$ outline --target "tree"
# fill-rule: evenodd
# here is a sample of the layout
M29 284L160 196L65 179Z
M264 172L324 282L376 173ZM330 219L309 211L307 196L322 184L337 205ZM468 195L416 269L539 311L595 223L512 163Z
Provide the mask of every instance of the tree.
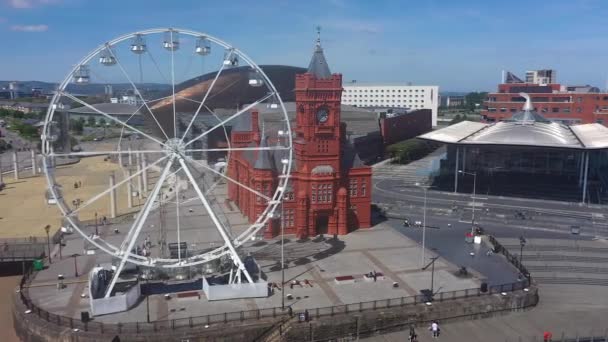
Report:
M87 122L88 126L94 126L96 125L96 121L94 117L93 116L89 116L87 119Z
M84 122L80 120L76 120L72 119L71 121L70 119L70 128L74 134L78 135L82 135L84 128Z
M481 106L481 105L486 98L488 94L487 92L469 92L465 97L466 106L469 111L474 111L477 107L477 105Z
M105 118L100 118L98 122L98 123L100 126L104 126L106 125L106 121Z

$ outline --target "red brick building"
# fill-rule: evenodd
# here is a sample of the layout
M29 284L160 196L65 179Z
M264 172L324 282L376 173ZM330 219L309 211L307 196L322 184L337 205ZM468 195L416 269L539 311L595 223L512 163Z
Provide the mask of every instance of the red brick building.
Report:
M292 172L281 210L285 234L296 234L300 239L321 234L342 235L359 228L368 228L371 224L371 167L362 164L351 143L346 137L346 124L340 121L340 108L342 92L342 74L330 74L320 43L318 39L307 73L296 75L295 85L296 115L294 124ZM277 184L277 170L282 157L278 151L233 151L228 164L228 176L247 186L268 196L272 195ZM261 136L257 111L240 116L240 120L231 130L231 141L233 147L256 146L266 146L274 138ZM253 223L266 206L262 198L241 186L229 182L228 196ZM279 234L280 224L279 219L269 222L264 235L268 238Z
M498 84L498 93L489 93L483 104L482 117L489 122L498 121L509 118L515 113L521 111L525 100L518 94L522 92L530 94L534 109L548 119L555 121L560 121L566 124L595 123L608 124L608 93L600 93L598 88L587 86L580 87L555 84L511 83Z

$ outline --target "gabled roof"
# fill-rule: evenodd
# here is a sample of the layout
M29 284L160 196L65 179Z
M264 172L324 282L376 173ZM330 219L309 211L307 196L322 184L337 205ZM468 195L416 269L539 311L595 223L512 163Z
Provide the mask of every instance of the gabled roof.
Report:
M237 117L234 121L235 121L232 131L237 132L247 132L251 131L252 127L252 119L251 112L247 111L248 112L243 113Z
M265 170L273 170L274 166L271 159L270 151L266 149L258 150L258 155L254 165L254 169ZM260 144L260 148L267 148L268 146L267 141L268 137L264 137Z
M313 55L309 64L308 70L307 72L312 74L321 79L330 77L331 73L325 58L321 45L320 36L316 40L315 49Z

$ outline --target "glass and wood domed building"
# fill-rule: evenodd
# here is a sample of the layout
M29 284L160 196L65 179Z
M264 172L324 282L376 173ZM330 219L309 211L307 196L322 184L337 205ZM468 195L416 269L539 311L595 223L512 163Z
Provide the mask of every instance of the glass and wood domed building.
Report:
M473 185L473 177L468 177L466 173L475 173L477 180L477 193L511 196L603 203L608 197L608 128L598 123L569 126L549 120L533 110L529 95L521 93L526 100L521 112L515 113L510 119L492 123L485 123L465 121L419 136L420 139L443 143L447 145L447 153L441 161L440 173L434 180L434 185L444 190L470 192Z

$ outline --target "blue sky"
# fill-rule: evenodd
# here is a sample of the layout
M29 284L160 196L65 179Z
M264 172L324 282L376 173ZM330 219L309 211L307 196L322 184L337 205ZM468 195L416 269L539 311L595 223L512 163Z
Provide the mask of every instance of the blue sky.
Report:
M569 84L591 84L605 88L608 75L608 0L529 0L525 1L437 0L354 1L344 0L254 0L249 1L165 0L0 0L0 79L59 81L64 77L71 65L99 44L121 34L152 27L181 27L209 33L233 44L250 55L259 64L280 64L306 66L313 48L316 24L321 26L323 43L332 72L341 72L346 80L356 79L360 82L410 82L417 84L439 85L443 91L493 90L500 79L501 70L506 69L522 76L526 69L553 68L558 70L558 81Z

